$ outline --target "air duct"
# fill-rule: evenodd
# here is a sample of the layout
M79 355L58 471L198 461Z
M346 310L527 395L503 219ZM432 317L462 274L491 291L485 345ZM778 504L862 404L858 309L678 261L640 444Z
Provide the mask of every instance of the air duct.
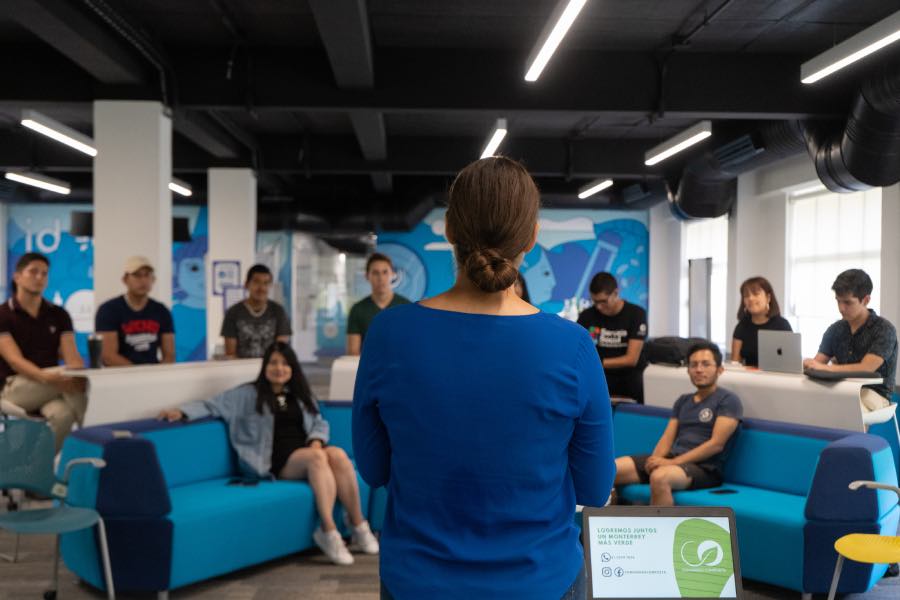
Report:
M879 75L864 82L853 103L851 111L843 131L836 132L828 124L806 123L805 130L806 143L819 177L830 191L842 193L857 191L875 187L890 186L900 181L900 66L895 60L882 67Z
M699 218L715 218L727 213L735 201L738 175L799 153L804 150L804 140L801 125L796 121L778 121L765 124L752 134L744 135L721 145L688 162L675 186L670 181L668 197L672 213L680 219Z

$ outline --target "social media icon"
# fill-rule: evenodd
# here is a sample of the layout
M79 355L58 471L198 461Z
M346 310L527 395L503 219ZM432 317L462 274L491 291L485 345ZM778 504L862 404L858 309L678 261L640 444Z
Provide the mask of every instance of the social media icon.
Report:
M608 567L606 567L602 569L602 575L605 577L611 577L612 575L612 569Z
M602 553L601 556L601 561L604 562L608 562L610 561L612 557L609 553Z

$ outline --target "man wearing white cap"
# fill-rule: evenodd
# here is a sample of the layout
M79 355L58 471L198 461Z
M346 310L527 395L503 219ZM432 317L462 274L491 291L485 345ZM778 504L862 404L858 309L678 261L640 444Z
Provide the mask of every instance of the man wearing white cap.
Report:
M149 297L155 279L154 268L147 258L140 256L132 256L125 261L123 280L127 290L125 294L107 301L100 306L96 314L95 329L102 338L101 361L106 366L121 366L134 364L171 363L175 362L175 346L173 318L167 307Z

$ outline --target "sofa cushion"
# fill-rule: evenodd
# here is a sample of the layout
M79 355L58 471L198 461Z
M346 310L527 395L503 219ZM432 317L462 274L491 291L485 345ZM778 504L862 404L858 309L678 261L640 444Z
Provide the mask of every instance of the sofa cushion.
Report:
M744 577L764 581L796 590L801 590L803 572L797 567L803 564L804 541L803 534L805 497L791 494L740 485L727 484L719 488L674 492L674 498L677 505L692 506L727 506L735 510L742 573ZM645 504L649 502L650 493L649 485L627 485L620 490L620 498L631 502ZM734 493L719 493L727 490Z
M745 424L731 449L723 472L724 480L729 483L761 488L784 493L805 496L808 492L815 471L819 453L826 447L830 440L794 435L753 426L757 423L751 422Z
M225 423L216 419L209 419L190 423L162 424L158 429L142 432L141 437L148 439L155 445L158 459L167 484L170 488L195 482L232 476L237 473L235 454L231 448Z
M168 518L173 523L173 546L170 588L175 588L309 548L317 519L312 490L306 482L262 481L253 486L228 485L229 478L221 478L175 487L169 490L172 508Z

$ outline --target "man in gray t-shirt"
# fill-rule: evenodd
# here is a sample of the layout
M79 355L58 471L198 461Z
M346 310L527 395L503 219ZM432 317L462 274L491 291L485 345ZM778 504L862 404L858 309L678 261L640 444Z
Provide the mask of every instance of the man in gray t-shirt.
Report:
M255 265L248 270L245 286L248 291L248 297L243 301L230 307L225 315L220 333L225 340L225 355L234 358L251 358L262 357L269 346L276 341L288 342L292 333L289 320L283 306L268 299L268 295L272 282L271 271L265 265Z
M697 389L695 393L682 395L675 403L667 426L651 455L622 456L616 459L617 474L615 484L649 483L651 488L651 505L668 506L674 505L673 490L710 488L721 485L724 452L743 416L742 403L734 393L717 386L717 381L722 372L722 356L718 347L707 341L691 347L688 357L688 372L692 383Z

